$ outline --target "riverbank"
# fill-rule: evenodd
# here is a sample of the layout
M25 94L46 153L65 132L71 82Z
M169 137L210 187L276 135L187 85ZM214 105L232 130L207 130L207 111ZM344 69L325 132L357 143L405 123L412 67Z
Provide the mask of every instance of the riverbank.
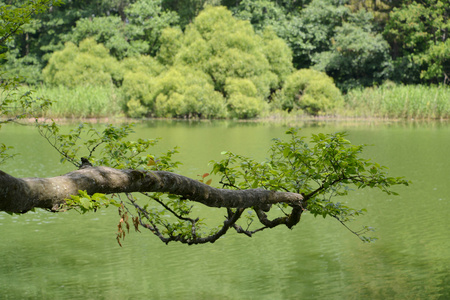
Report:
M378 87L362 88L351 90L343 97L344 101L331 111L323 112L318 116L312 116L301 110L294 110L290 112L278 110L271 108L257 118L251 120L267 121L307 119L321 120L342 119L411 120L450 120L450 87L445 86L399 85L392 83L387 83ZM64 120L70 119L75 120L81 120L95 123L101 120L109 122L111 120L123 122L127 119L126 109L120 89L113 87L101 87L89 86L72 88L39 86L32 89L36 98L51 99L53 104L46 110L38 114L41 118Z

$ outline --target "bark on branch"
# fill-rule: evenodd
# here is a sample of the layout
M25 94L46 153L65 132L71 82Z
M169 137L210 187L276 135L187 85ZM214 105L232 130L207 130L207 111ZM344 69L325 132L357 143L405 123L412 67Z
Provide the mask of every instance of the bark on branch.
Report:
M16 178L0 170L0 210L17 213L23 213L35 208L42 208L56 211L61 204L72 195L77 195L79 190L85 190L88 194L101 193L107 194L118 193L145 192L161 192L178 195L192 201L199 202L211 207L245 208L250 207L256 207L265 211L269 210L272 204L281 203L288 203L302 207L303 196L295 193L270 191L261 189L237 190L229 190L213 188L196 180L172 173L163 171L156 171L152 172L135 170L122 170L105 167L88 167L68 173L64 175L50 178Z

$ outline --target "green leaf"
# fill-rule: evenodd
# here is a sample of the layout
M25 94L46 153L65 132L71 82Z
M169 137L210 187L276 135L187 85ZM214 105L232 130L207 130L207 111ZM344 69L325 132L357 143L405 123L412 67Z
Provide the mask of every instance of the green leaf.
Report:
M80 205L87 210L89 210L91 207L91 203L90 199L86 198L80 198Z

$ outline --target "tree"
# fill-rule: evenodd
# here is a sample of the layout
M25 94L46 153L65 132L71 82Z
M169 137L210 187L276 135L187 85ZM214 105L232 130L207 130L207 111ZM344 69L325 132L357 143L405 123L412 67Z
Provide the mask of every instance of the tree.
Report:
M77 45L85 39L90 38L106 47L110 51L111 55L118 59L122 59L128 56L132 56L140 53L144 53L148 47L134 47L131 45L126 33L126 28L123 24L120 16L104 16L106 17L85 18L78 20L75 27L70 35L67 39L72 43Z
M314 68L325 72L330 76L334 78L338 87L343 91L362 86L372 86L375 84L380 84L385 80L389 78L391 67L391 62L389 54L389 45L380 34L375 33L371 22L373 16L369 13L360 12L351 16L349 22L345 22L340 26L335 29L335 34L332 39L332 45L329 51L324 51L315 55L312 60L315 62Z
M42 81L41 73L53 52L62 50L68 41L77 45L87 38L92 38L98 43L102 43L116 59L142 54L155 55L159 47L159 39L162 29L178 23L178 15L174 12L164 11L161 6L161 1L145 0L121 0L107 1L103 0L87 1L79 0L77 1L65 1L56 6L59 1L38 1L38 3L47 3L48 12L44 14L37 15L22 27L22 33L14 36L8 43L8 60L5 66L11 76L19 74L28 74L23 80L30 84L35 84ZM11 2L18 3L33 3L33 1L22 0Z
M356 9L353 11L341 1L329 0L313 0L303 6L298 6L292 10L286 10L283 5L268 0L264 1L249 1L243 0L234 10L237 17L250 21L256 30L260 31L270 27L280 37L288 44L293 53L293 64L298 69L314 68L325 72L334 79L339 88L345 91L350 88L361 85L366 86L380 83L388 77L390 69L389 45L377 31L372 13L357 9L354 5L363 3L365 7L368 1L359 1L350 7ZM373 6L377 3L369 3Z
M296 69L311 67L312 63L312 58L314 54L329 50L331 43L331 39L334 33L334 28L340 25L349 13L349 9L339 2L332 0L292 1L256 1L250 1L244 0L233 10L238 18L250 21L257 31L263 30L269 27L273 29L289 46L293 53L293 63Z
M208 5L211 6L216 6L221 4L221 0L186 0L182 1L176 0L162 0L162 5L163 9L170 10L176 12L180 17L180 25L183 29L194 20L203 8Z
M97 43L100 43L110 50L111 55L120 60L124 58L141 54L155 55L159 48L159 37L163 29L178 23L178 17L176 13L172 12L166 12L162 10L160 1L139 0L128 3L123 3L121 12L117 15L111 15L81 18L76 22L76 26L73 30L65 39L77 44L87 38L94 38Z
M342 96L340 91L334 84L332 78L328 77L325 73L310 69L302 69L295 72L288 77L284 86L277 98L282 109L291 111L291 110L300 108L312 115L324 114L331 111L342 103Z
M208 74L214 82L216 91L224 93L227 78L249 78L255 85L260 96L268 98L271 88L275 89L281 85L282 77L291 73L291 58L289 48L285 45L277 46L280 51L279 55L282 60L278 61L278 66L270 64L265 43L269 42L277 43L279 39L274 33L267 32L262 39L248 22L240 21L232 17L231 13L225 7L207 7L186 30L184 36L184 42L177 54L174 64L192 65ZM274 68L284 68L284 73L278 74L274 73Z
M68 87L74 87L77 85L90 85L109 86L116 82L121 80L122 75L119 69L119 64L116 59L110 56L108 50L102 44L98 44L92 39L87 39L80 43L79 47L69 41L63 50L54 52L51 57L48 64L43 71L43 75L45 82L51 85L62 85Z
M0 31L0 44L3 48L5 43L9 40L15 35L21 33L23 30L23 26L31 22L32 17L36 14L40 13L46 10L53 5L59 3L59 1L40 0L38 1L21 1L22 3L17 4L13 5L6 3L2 3L0 6L1 19L0 24L2 25Z
M399 70L397 73L397 80L405 82L420 82L420 76L425 79L435 79L432 81L439 82L445 81L447 69L438 66L439 63L446 64L447 59L445 54L446 42L448 39L450 24L449 20L450 10L447 1L437 0L433 0L419 1L412 0L403 2L401 6L393 9L389 15L389 20L384 30L384 35L391 46L393 57Z
M229 116L241 118L248 118L260 115L266 108L272 94L281 87L285 79L292 71L292 54L287 45L270 30L257 34L248 22L235 19L225 7L206 7L183 32L176 28L166 28L160 38L161 46L156 59L168 68L159 74L147 78L146 84L140 85L151 87L150 93L141 93L144 97L131 99L127 106L142 114L170 117L222 117ZM128 80L133 77L125 77L123 84L129 85Z
M41 65L36 56L31 55L25 58L17 59L17 58L30 53L30 34L36 30L37 24L33 18L38 14L60 3L60 1L51 1L47 0L31 1L26 1L16 1L12 4L8 3L0 3L0 63L7 66L4 69L8 70L8 74L2 72L2 77L8 76L10 78L15 77L11 73L20 76L34 74L33 84L40 77L34 65ZM22 33L24 33L24 37L22 41L14 40L15 37ZM7 52L8 46L14 50ZM23 46L18 46L23 43Z
M435 79L442 80L442 84L450 84L450 39L447 39L445 42L436 44L431 46L426 55L423 56L422 60L425 64L427 66L426 70L422 70L421 77L427 79Z
M294 22L292 27L287 29L294 30L299 30L304 34L299 34L292 40L299 52L298 54L298 66L302 68L306 68L310 66L314 55L325 51L329 50L332 45L332 38L335 32L335 28L341 25L344 20L346 19L350 12L348 8L344 6L340 2L332 0L313 0L306 8L302 10L299 19L293 19Z
M146 0L139 0L127 7L126 12L129 22L127 29L129 33L129 37L134 45L141 47L148 47L146 51L141 53L152 55L156 55L161 43L159 39L163 30L164 29L174 25L178 24L179 18L176 12L170 12L162 10L162 1Z
M22 31L11 39L7 45L9 49L8 60L6 63L6 67L12 76L22 73L28 75L21 79L29 83L35 83L42 80L40 73L48 60L51 53L64 47L65 37L75 25L76 21L81 18L99 15L99 1L38 1L20 0L15 2L18 8L23 7L42 8L36 12L45 12L47 13L33 14L33 18L28 20L21 27ZM42 3L46 3L46 6L41 6ZM33 73L37 77L31 77ZM24 73L23 70L28 71Z
M310 32L304 28L300 16L301 7L303 6L301 1L269 1L271 0L257 1L244 0L227 5L236 18L249 21L257 32L261 32L269 28L272 30L288 44L293 53L293 65L297 68L307 68L309 63L309 58L307 56L308 51L312 50L310 45L306 40Z

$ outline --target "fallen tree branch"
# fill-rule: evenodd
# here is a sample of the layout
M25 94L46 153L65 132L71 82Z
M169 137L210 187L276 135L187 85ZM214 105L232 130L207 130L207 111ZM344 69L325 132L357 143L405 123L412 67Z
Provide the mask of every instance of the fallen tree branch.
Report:
M16 178L0 170L0 210L17 213L24 213L34 208L42 208L57 211L62 203L72 195L77 195L79 190L85 191L90 195L97 193L109 194L118 193L147 192L160 192L177 195L189 200L201 203L210 207L244 208L255 207L267 212L272 204L281 203L287 203L295 205L304 206L302 195L296 193L271 191L260 189L237 190L217 189L193 179L166 171L145 171L124 169L124 170L101 166L99 167L88 167L59 176L50 178Z

